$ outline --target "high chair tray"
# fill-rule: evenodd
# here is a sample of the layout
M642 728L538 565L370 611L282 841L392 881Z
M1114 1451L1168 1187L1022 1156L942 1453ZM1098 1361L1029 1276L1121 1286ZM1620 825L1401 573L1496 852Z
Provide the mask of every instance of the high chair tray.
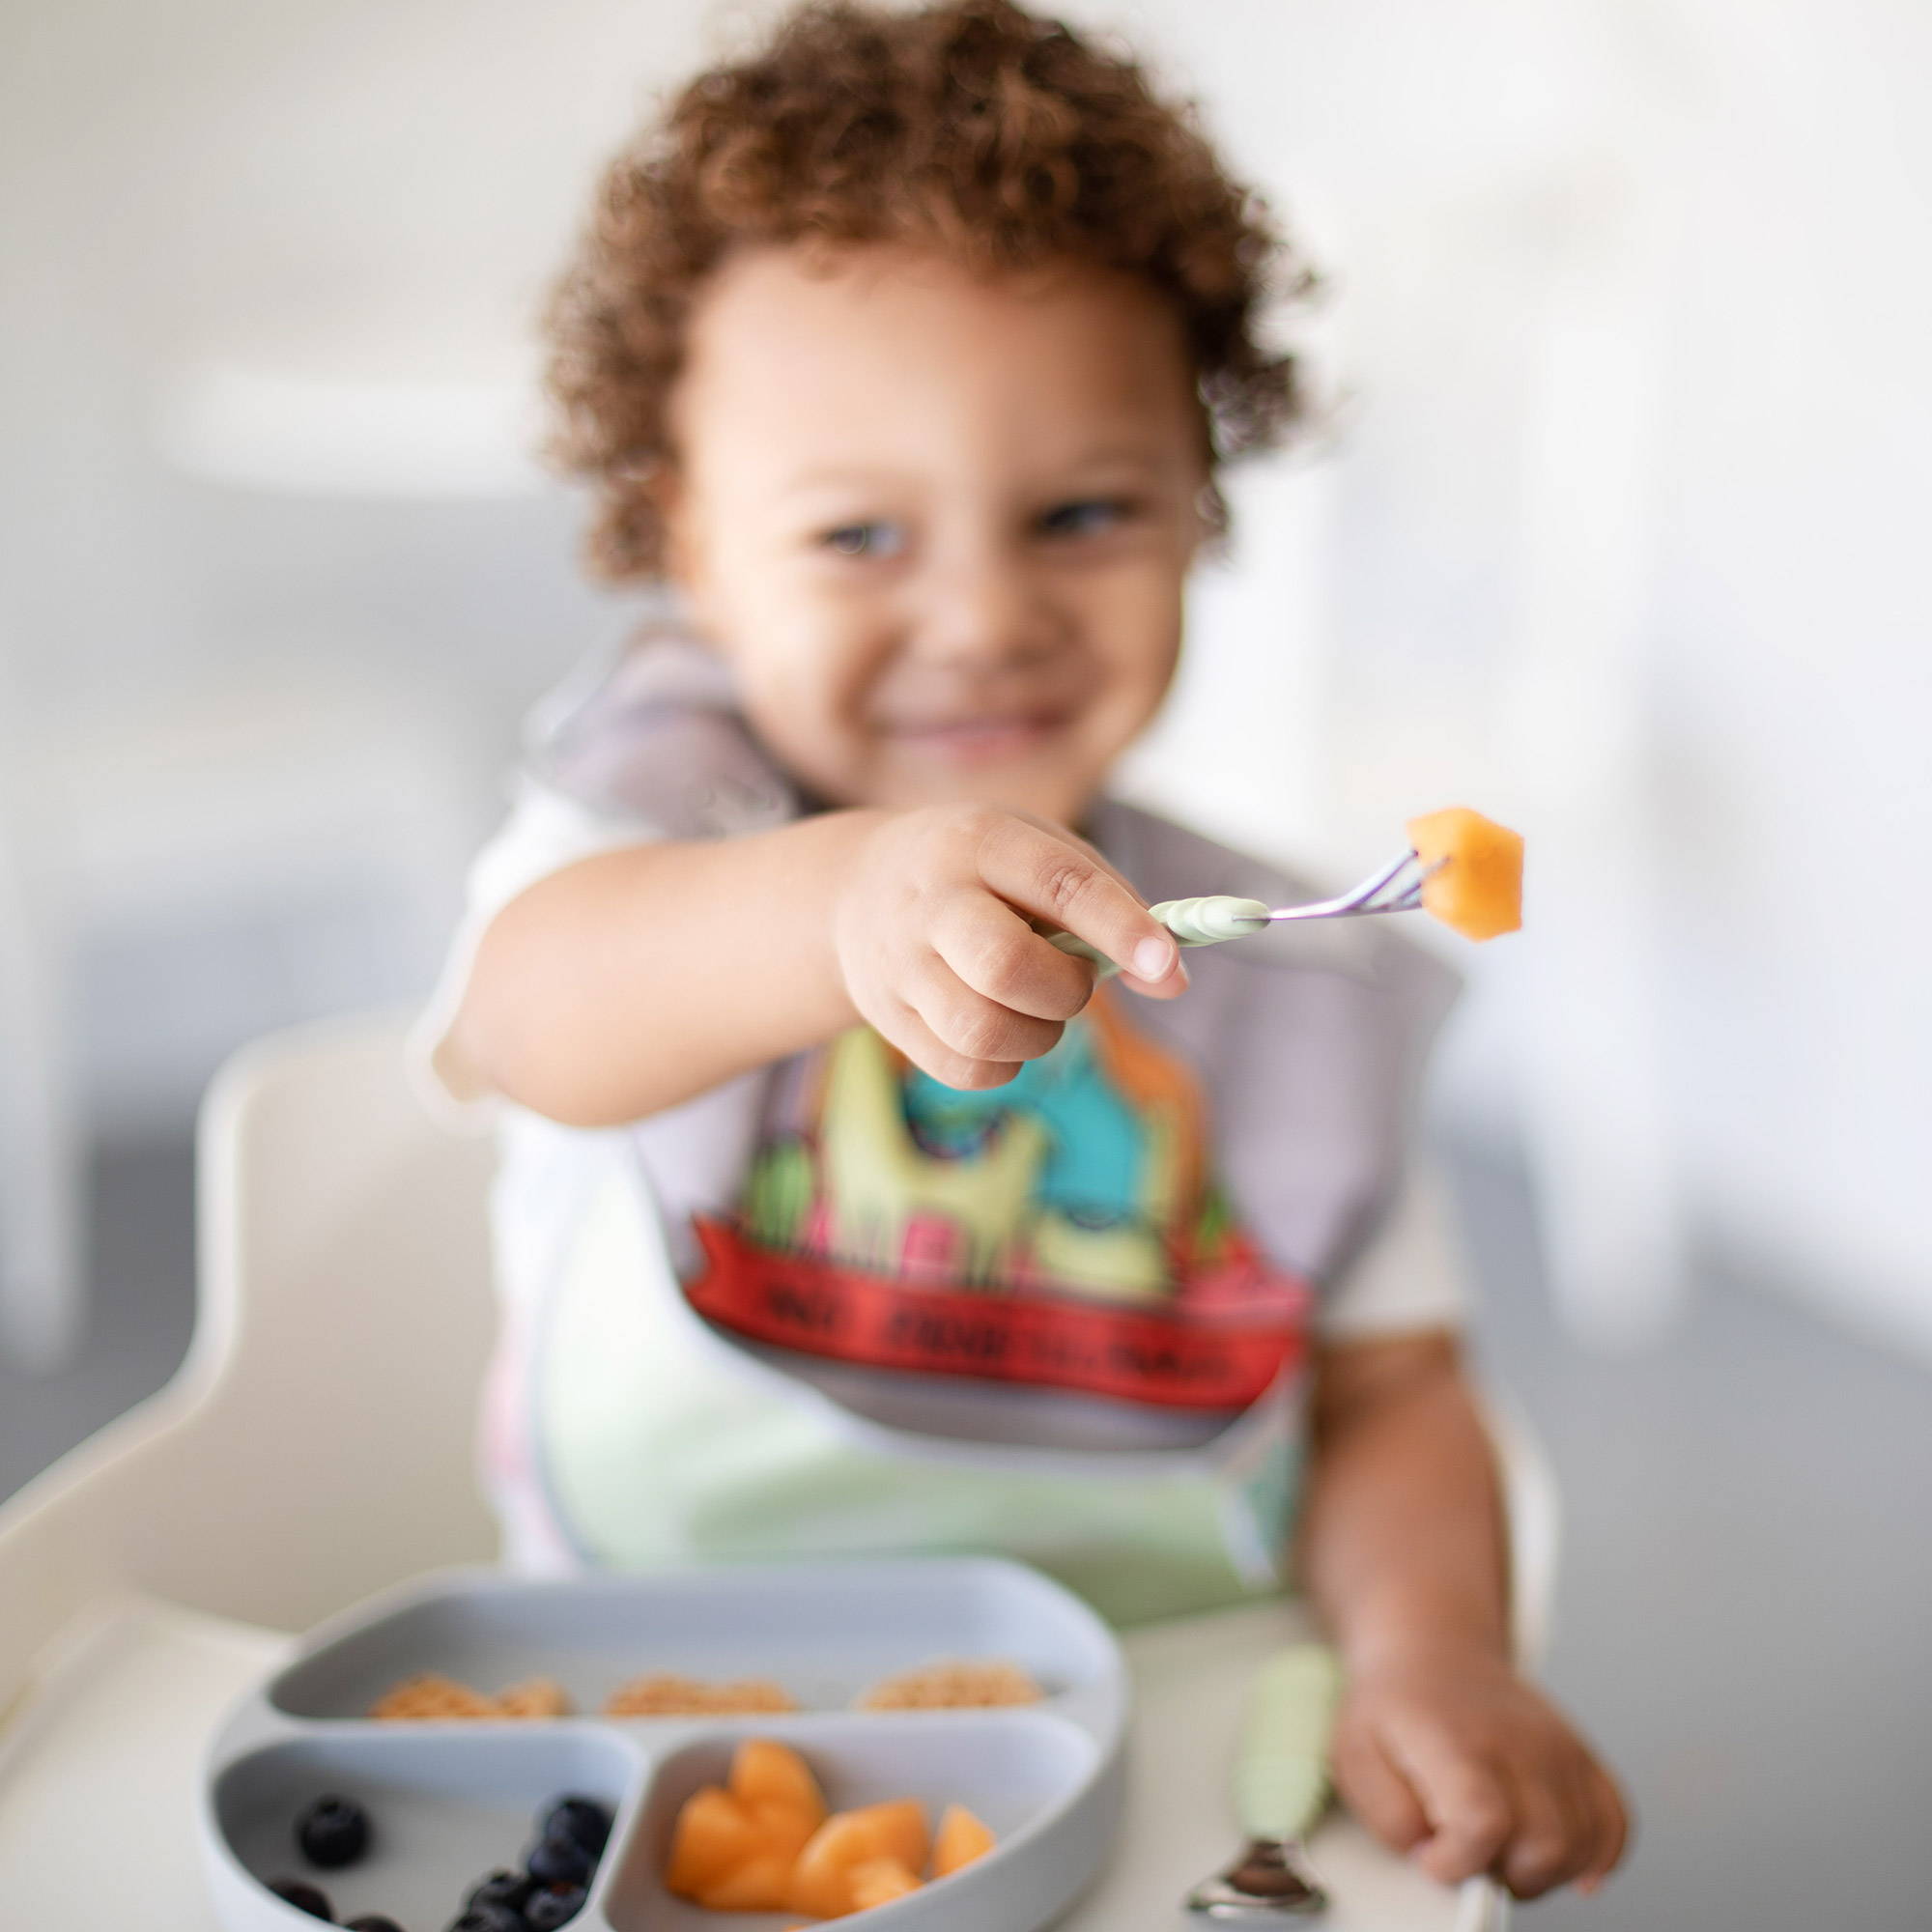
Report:
M751 1735L782 1740L806 1756L835 1811L901 1797L968 1807L997 1834L996 1849L953 1875L854 1918L880 1932L1036 1932L1061 1915L1101 1869L1120 1810L1128 1697L1122 1655L1103 1623L1067 1592L1024 1566L987 1558L721 1568L545 1583L471 1570L420 1578L330 1620L235 1709L209 1750L199 1809L203 1854L220 1924L232 1932L295 1932L319 1921L270 1892L269 1881L296 1876L324 1889L339 1923L379 1913L408 1932L445 1932L487 1873L520 1866L541 1806L563 1792L594 1797L615 1813L610 1840L574 1925L589 1932L781 1932L805 1915L711 1912L669 1894L662 1880L677 1808L700 1785L723 1782L736 1743ZM1041 1687L1039 1702L986 1710L857 1711L854 1698L882 1678L941 1660L1010 1660ZM397 1682L431 1671L491 1692L538 1676L556 1680L576 1716L372 1719L370 1706ZM620 1683L658 1672L713 1682L772 1680L797 1702L797 1711L703 1718L599 1716ZM325 1793L354 1800L372 1821L368 1852L342 1869L318 1870L296 1844L295 1820Z

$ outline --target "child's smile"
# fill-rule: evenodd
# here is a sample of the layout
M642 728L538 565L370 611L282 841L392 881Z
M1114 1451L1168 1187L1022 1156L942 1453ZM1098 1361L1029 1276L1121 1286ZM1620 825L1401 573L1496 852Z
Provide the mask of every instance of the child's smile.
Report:
M1032 707L1024 710L961 712L946 716L880 720L876 727L880 737L902 750L909 757L964 770L1005 764L1048 748L1072 720L1074 706Z
M676 408L678 468L667 496L673 571L705 633L732 662L748 715L785 766L831 802L902 807L973 798L1072 819L1163 699L1179 650L1182 585L1200 534L1207 450L1179 321L1160 296L1129 278L1076 265L989 280L930 254L879 245L810 254L797 246L744 253L720 271L695 315Z

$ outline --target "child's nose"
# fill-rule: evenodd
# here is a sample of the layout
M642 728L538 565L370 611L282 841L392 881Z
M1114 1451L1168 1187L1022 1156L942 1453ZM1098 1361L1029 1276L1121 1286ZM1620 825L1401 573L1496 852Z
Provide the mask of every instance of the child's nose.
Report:
M935 574L923 587L912 639L915 654L934 664L1009 664L1050 653L1062 629L1043 586L1022 558L982 556L964 566Z

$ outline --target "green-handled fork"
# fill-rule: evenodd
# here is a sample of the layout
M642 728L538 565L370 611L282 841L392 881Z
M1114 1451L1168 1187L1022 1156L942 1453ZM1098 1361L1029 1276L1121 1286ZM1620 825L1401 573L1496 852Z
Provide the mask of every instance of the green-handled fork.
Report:
M1149 912L1171 931L1183 948L1216 944L1263 930L1274 923L1384 914L1416 910L1421 906L1422 884L1444 861L1424 867L1412 849L1349 892L1331 898L1294 906L1271 908L1260 900L1228 895L1208 895L1162 901L1151 906ZM1050 935L1056 948L1099 966L1103 979L1119 969L1091 946L1066 932Z

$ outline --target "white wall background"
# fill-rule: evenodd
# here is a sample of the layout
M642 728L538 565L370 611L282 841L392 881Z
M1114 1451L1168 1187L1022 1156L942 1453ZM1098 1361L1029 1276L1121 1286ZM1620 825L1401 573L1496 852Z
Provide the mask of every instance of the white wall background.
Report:
M1236 565L1202 587L1196 664L1139 781L1251 842L1299 850L1342 874L1378 860L1410 810L1463 795L1523 823L1540 858L1538 932L1474 960L1477 997L1451 1065L1450 1106L1485 1131L1522 1119L1561 1151L1549 1179L1612 1273L1670 1261L1619 1234L1669 1199L1851 1321L1932 1352L1932 1255L1918 1203L1932 1161L1922 856L1932 841L1927 652L1932 596L1918 559L1932 500L1930 13L1908 0L1082 0L1166 58L1331 270L1321 353L1350 392L1335 455L1246 478ZM481 824L520 703L622 618L571 576L572 507L517 461L531 313L596 164L655 81L769 12L605 0L289 0L266 10L234 0L19 0L0 17L0 755L119 727L240 688L340 675L440 747ZM222 895L213 875L178 902L80 918L92 1102L110 1125L183 1118L207 1064L235 1037L307 1009L403 993L419 980L450 881L343 887L337 903ZM1187 755L1234 719L1251 738L1203 771ZM59 859L62 828L43 810L35 847Z

